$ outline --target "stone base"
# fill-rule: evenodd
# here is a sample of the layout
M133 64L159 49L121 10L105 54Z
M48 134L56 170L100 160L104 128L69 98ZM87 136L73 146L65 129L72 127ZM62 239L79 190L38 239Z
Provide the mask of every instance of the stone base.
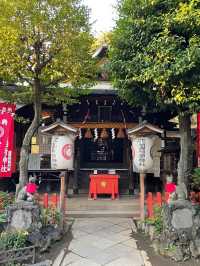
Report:
M31 202L22 201L9 206L8 206L7 210L8 228L6 229L21 230L27 230L25 231L32 230L36 230L41 228L42 224L40 218L40 210L39 206Z
M140 225L140 229L150 236L152 243L152 245L156 253L169 257L178 262L186 260L192 258L200 258L200 206L193 206L190 201L182 200L178 200L168 205L164 205L162 211L163 229L160 235L156 234L154 226L147 224Z

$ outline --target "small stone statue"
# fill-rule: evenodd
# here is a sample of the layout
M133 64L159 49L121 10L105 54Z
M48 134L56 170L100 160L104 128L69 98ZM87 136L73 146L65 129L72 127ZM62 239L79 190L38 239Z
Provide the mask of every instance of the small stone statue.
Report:
M187 189L185 184L183 183L182 183L178 185L176 189L176 193L178 201L179 200L186 200L188 197Z
M169 203L175 198L176 190L176 185L173 181L173 176L170 174L166 176L166 179L165 192L169 193L168 203Z
M22 201L26 201L33 202L34 198L34 194L36 193L37 189L37 185L35 184L36 180L36 177L34 176L30 176L29 178L29 182L19 191L17 199L17 202Z

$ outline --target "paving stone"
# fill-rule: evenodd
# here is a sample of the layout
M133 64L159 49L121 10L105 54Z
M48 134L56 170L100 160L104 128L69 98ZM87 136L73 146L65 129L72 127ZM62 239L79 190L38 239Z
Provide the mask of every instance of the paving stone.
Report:
M141 266L143 265L136 263L138 262L134 262L129 258L123 257L118 259L114 261L113 261L110 263L106 264L106 266Z
M101 266L101 265L94 262L88 259L86 259L82 258L82 259L71 264L68 265L71 266Z
M104 229L105 232L109 232L118 233L125 230L125 228L121 226L117 225L113 225L105 228Z
M87 236L89 234L85 232L80 230L73 229L72 232L73 238L77 238L75 239L80 238Z
M137 244L135 239L131 239L127 240L121 243L124 245L137 249Z
M80 239L79 240L84 243L91 243L89 244L95 247L99 247L98 248L102 249L102 250L114 245L115 245L115 242L105 238L90 234L86 236L85 236Z
M88 224L86 225L85 225L81 227L79 227L80 230L84 232L88 233L92 234L90 233L95 233L95 232L100 230L104 228L100 225L92 224Z
M56 259L54 260L53 265L54 266L60 266L61 263L65 254L66 250L64 249L62 249Z
M124 235L120 233L119 234L107 235L107 238L116 243L116 244L119 243L120 243L132 238L131 235L126 235L126 234Z
M89 257L90 254L94 254L95 252L95 254L102 251L100 250L102 249L100 249L96 247L91 245L92 244L88 242L84 242L78 241L76 242L75 242L71 245L70 243L69 249L75 253L76 254L80 256L85 258Z
M53 266L103 266L101 265L110 266L140 266L144 265L144 257L137 248L136 240L133 237L132 233L135 229L135 225L132 219L126 218L115 218L110 217L106 218L83 218L75 219L72 228L72 232L73 238L70 243L68 248L70 252L66 255L61 265L57 264L62 261L64 254L61 252L55 262L58 263Z
M116 254L111 253L113 252L108 252L105 250L103 251L102 251L98 253L96 253L90 254L88 258L98 264L102 265L106 265L106 264L111 262L115 260L115 259L119 257L118 255L116 258Z
M111 247L106 250L107 253L111 253L116 255L116 257L122 257L128 253L131 253L132 251L134 252L133 248L132 247L126 246L122 244L117 244Z
M78 256L78 255L71 252L69 252L65 257L61 265L62 266L66 266L75 262L82 259L82 257Z

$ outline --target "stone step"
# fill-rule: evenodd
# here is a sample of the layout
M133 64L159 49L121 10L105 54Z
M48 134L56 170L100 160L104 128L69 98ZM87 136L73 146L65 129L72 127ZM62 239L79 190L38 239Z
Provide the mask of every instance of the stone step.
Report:
M139 211L103 211L95 210L89 211L91 210L80 210L75 211L76 210L72 211L66 211L66 219L67 217L74 218L87 218L104 217L110 217L127 218L132 218L136 220L138 220L140 215Z
M118 199L112 200L109 198L97 198L97 200L89 199L85 196L80 196L76 197L68 198L66 200L66 214L67 216L76 218L81 217L122 217L127 218L125 217L137 219L139 216L139 199L132 196L126 197L121 197Z

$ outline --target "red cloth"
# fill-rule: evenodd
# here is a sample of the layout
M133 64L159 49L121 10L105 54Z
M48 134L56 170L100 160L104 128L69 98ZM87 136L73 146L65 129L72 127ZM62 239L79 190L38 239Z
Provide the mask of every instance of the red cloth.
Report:
M26 186L26 192L31 193L29 194L33 194L36 193L37 189L37 188L36 184L32 183L28 183Z
M165 186L165 192L172 193L176 190L176 185L173 183L167 183Z

